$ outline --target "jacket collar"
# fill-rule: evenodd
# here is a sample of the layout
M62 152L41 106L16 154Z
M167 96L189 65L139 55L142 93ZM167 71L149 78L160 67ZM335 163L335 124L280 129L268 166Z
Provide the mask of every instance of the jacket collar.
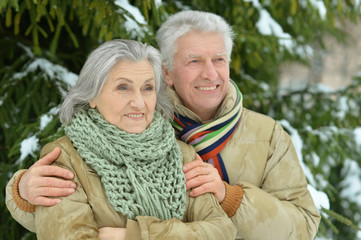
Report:
M220 106L219 106L217 110L214 118L208 121L204 122L192 111L183 105L183 104L179 96L176 92L173 87L167 87L167 91L168 91L171 97L174 107L175 112L176 112L195 121L199 123L204 123L212 121L226 114L231 111L234 106L236 99L237 95L237 91L233 84L229 84L229 87L226 95Z

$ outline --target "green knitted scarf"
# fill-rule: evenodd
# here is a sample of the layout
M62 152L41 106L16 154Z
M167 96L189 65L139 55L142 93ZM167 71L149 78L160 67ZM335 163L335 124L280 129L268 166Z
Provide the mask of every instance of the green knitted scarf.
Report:
M162 117L160 113L155 112L152 122L149 127L140 134L128 133L107 122L97 110L90 109L85 112L79 112L74 115L70 124L65 127L65 133L70 139L80 155L90 167L94 169L101 178L108 199L115 210L132 219L138 216L152 216L164 220L174 218L182 219L185 210L186 200L185 179L182 170L182 154L174 136L174 131L170 123Z

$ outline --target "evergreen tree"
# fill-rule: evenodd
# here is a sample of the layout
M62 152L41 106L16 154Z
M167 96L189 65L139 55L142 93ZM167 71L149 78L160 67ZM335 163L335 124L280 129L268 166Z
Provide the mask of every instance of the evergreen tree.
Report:
M233 27L236 34L231 66L231 77L239 86L244 96L244 103L246 107L273 117L281 123L293 139L312 191L327 202L319 206L322 218L317 238L346 239L360 239L361 209L360 192L352 192L349 180L360 185L361 181L360 140L355 137L360 135L361 75L354 77L350 86L336 91L325 91L318 85L309 85L302 89L283 92L278 87L279 67L283 62L295 60L308 65L313 44L324 48L324 37L329 34L341 42L348 38L341 27L344 21L358 22L361 15L361 3L351 0L320 1L312 0L242 0L175 1L133 0L50 0L1 0L0 6L0 185L3 193L7 182L17 169L26 168L38 159L41 146L64 134L58 118L59 105L68 85L73 85L89 52L102 42L115 38L137 39L155 46L155 33L159 26L170 14L185 9L190 9L214 12L224 17ZM0 195L0 239L36 239L34 234L28 232L13 220L6 208L4 194Z

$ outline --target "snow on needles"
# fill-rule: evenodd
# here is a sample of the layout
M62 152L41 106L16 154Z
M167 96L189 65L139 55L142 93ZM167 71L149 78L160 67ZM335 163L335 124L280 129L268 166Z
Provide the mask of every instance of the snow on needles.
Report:
M55 115L57 115L60 109L60 106L58 106L53 108L47 113L42 115L40 119L40 124L39 128L41 132L53 119Z
M289 34L284 32L281 26L275 21L267 10L263 8L259 1L260 0L243 0L246 2L252 2L253 6L258 9L260 13L260 17L257 23L256 22L256 26L259 32L264 35L274 35L279 39L279 43L290 51L292 51L294 45L292 40L292 36Z
M21 142L21 147L20 149L21 155L20 157L15 164L20 164L26 157L30 155L33 157L37 156L36 155L35 152L39 150L39 143L38 145L39 140L36 136L32 136L25 139Z
M125 19L126 17L126 23L125 21L124 25L127 31L128 32L132 34L132 37L139 37L143 38L144 36L144 32L148 32L146 27L147 23L144 16L143 16L138 8L131 5L128 0L115 0L115 4L122 8L132 15L136 21L135 21L131 18L125 14L124 15ZM145 26L140 26L140 24L142 25L143 24Z
M56 77L71 86L74 86L79 76L69 71L64 67L60 65L56 64L53 63L46 59L42 58L37 58L29 64L27 68L22 72L17 73L13 75L13 79L18 79L23 77L32 72L36 71L38 68L45 72L49 79L53 79Z

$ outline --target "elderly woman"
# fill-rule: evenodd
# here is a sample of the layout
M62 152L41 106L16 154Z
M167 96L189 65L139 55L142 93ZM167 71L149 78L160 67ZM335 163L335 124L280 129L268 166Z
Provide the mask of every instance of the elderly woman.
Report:
M196 156L193 148L175 139L173 129L167 118L172 117L172 109L161 81L161 59L156 49L145 44L129 40L112 40L101 45L90 54L79 76L79 80L65 98L60 111L60 119L65 125L66 136L46 145L42 150L42 155L49 153L55 148L61 148L61 153L55 164L75 172L76 192L70 196L63 198L61 202L51 207L37 207L35 213L27 213L20 210L14 201L7 199L7 205L15 219L30 230L36 232L38 239L95 239L109 237L98 233L100 229L112 228L121 239L234 239L236 231L231 221L223 211L212 194L207 194L191 199L186 193L185 180L182 170L182 164L193 160Z

